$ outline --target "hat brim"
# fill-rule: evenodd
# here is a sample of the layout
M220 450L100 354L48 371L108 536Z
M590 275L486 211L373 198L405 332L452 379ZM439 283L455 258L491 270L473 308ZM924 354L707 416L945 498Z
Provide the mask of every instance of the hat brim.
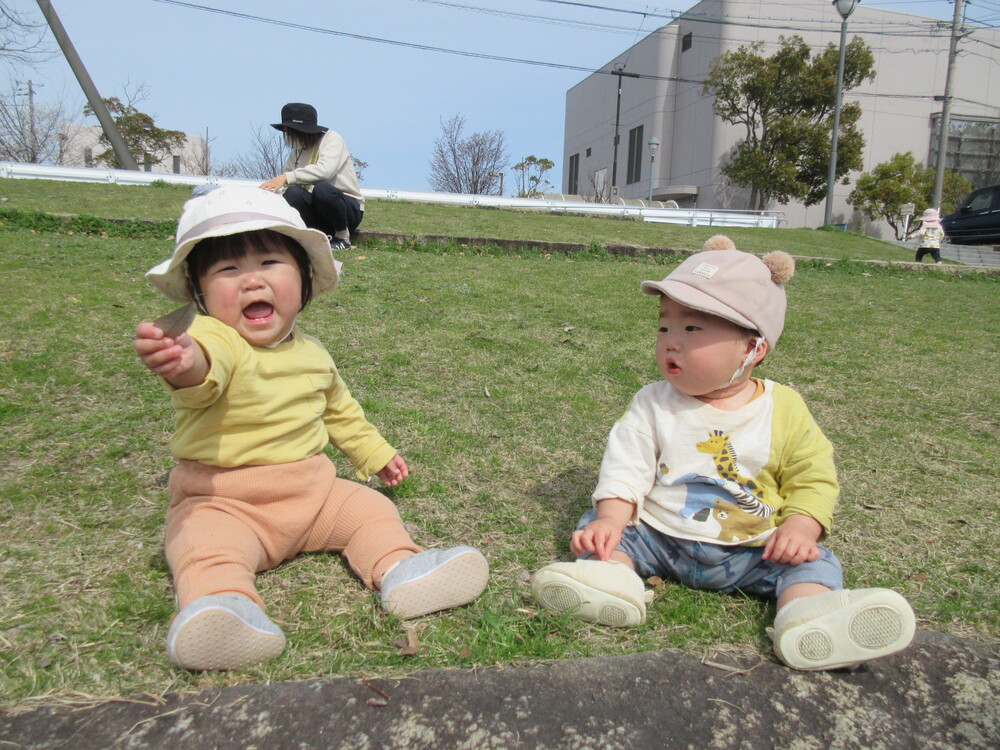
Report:
M270 125L277 130L282 131L289 129L307 133L324 133L328 131L327 127L316 125L305 125L301 123L283 122L282 123L272 124Z
M642 292L649 295L663 295L684 306L703 312L720 317L744 328L757 331L757 326L745 316L706 293L687 284L673 279L668 278L661 281L642 281L641 286Z
M301 245L309 258L312 274L313 296L332 290L339 284L339 273L331 251L328 236L321 231L309 228L300 228L266 219L243 221L234 224L222 224L177 246L171 258L157 265L145 274L150 283L168 298L180 302L192 301L185 268L186 260L195 246L204 239L246 232L268 229L290 237Z

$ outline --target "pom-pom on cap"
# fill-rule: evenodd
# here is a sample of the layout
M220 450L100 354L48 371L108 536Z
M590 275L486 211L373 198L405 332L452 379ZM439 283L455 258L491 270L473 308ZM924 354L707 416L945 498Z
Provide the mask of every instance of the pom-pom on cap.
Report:
M734 242L727 236L719 234L721 235L715 235L706 240L702 249L706 251L713 250L731 250L736 249Z
M662 281L643 281L640 287L645 294L664 295L685 306L723 318L743 327L758 331L773 349L783 330L786 307L786 297L783 285L794 273L794 260L789 254L779 251L770 253L762 259L755 255L732 248L707 250L690 256ZM718 243L729 238L719 235L708 240Z

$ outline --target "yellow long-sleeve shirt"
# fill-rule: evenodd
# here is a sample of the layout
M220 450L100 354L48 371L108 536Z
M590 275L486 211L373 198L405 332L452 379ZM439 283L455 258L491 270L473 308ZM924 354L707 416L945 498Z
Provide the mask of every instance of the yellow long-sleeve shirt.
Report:
M170 446L175 457L222 467L278 464L301 460L319 453L330 442L349 458L362 480L382 469L396 452L366 419L362 409L343 382L330 355L315 338L297 332L293 339L272 348L250 346L234 329L209 316L198 316L188 332L203 348L210 361L210 370L202 384L177 390L167 385L176 414L176 431Z

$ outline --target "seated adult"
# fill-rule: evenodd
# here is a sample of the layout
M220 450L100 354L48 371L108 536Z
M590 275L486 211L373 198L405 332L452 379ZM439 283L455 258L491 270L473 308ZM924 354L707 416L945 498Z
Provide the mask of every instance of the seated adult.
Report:
M333 249L345 249L351 246L350 239L363 219L364 201L351 156L342 137L337 133L317 124L317 111L312 105L301 103L288 103L281 108L281 123L271 125L284 133L285 140L291 151L282 173L261 184L260 188L273 192L281 192L286 201L297 210L308 227L317 229L329 235Z

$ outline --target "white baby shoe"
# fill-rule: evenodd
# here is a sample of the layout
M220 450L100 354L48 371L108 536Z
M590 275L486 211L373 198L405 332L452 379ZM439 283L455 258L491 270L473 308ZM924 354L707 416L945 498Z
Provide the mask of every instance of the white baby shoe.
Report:
M911 607L901 595L889 589L872 588L866 589L833 591L794 600L780 610L769 633L772 638L776 655L785 665L801 670L824 670L855 666L860 663L900 651L909 645L915 633L915 618Z
M609 626L631 626L641 624L645 619L645 590L643 580L626 565L618 561L587 560L551 564L536 572L531 583L532 596L545 608L559 612L568 612L575 617Z

